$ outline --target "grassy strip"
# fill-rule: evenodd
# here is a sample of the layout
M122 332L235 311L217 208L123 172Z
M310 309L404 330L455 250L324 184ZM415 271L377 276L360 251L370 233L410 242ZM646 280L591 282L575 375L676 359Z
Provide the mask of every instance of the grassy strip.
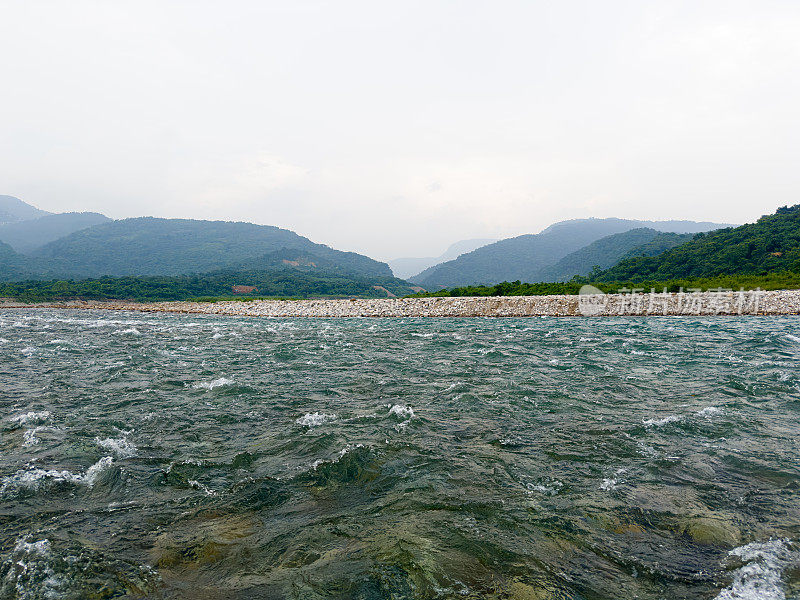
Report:
M583 285L590 284L607 293L655 290L659 292L663 291L674 292L694 290L751 290L758 289L767 290L800 289L800 274L787 271L783 272L754 275L735 275L699 278L676 279L664 281L620 282L608 283L596 282L587 277L577 277L568 282L542 283L503 282L492 286L464 286L427 293L415 294L408 297L520 296L555 295L577 295Z

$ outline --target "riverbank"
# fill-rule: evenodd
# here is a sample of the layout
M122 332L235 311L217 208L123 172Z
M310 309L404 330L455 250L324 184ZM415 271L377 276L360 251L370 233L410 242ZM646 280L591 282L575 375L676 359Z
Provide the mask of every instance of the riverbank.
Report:
M723 291L668 293L640 293L486 297L442 297L383 299L336 299L197 302L165 302L145 303L122 301L97 302L77 301L37 304L1 303L0 308L16 308L35 307L205 314L256 317L308 317L329 318L352 317L478 317L589 316L630 316L661 315L671 316L712 315L787 315L800 314L800 290L762 291Z

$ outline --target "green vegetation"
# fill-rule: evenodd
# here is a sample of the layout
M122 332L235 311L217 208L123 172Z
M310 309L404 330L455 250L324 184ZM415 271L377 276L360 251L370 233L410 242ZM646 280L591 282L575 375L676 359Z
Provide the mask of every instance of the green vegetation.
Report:
M641 229L606 237L567 257L561 264L569 263L574 267L586 258L618 253L634 239L649 237L648 241L628 251L617 265L603 271L600 265L587 275L574 277L567 282L539 283L504 282L493 286L464 286L421 295L436 296L483 296L577 294L583 284L591 284L605 292L636 289L677 292L681 289L761 289L765 290L800 289L800 205L779 208L775 214L764 216L755 223L690 236L673 234L653 234Z
M106 277L76 281L71 280L29 281L0 284L0 296L15 298L24 302L41 302L72 299L99 300L115 299L143 301L158 301L200 299L212 301L253 297L283 297L302 298L324 296L386 297L387 293L373 286L380 286L397 295L404 295L413 291L406 282L393 278L373 278L332 273L305 272L288 269L277 271L239 271L225 270L209 273L168 277L163 276L143 277ZM248 295L232 295L233 285L255 286L258 290Z
M22 256L15 252L11 246L1 241L0 242L0 280L5 279L23 278L30 275L27 260Z
M596 268L605 269L617 264L622 258L656 255L692 239L693 234L664 233L650 228L637 228L602 238L568 255L550 267L542 269L539 273L539 279L543 281L566 281L577 275L587 275Z
M554 224L538 234L517 236L484 246L450 261L434 266L408 279L427 288L488 284L499 280L546 281L588 272L594 265L611 266L620 258L612 243L608 251L601 251L599 257L585 259L567 268L572 273L546 272L567 256L602 238L640 228L649 227L658 231L672 231L693 232L710 230L718 226L712 223L698 223L687 221L667 221L661 222L639 221L609 218L605 219L585 219L566 221ZM633 247L625 245L623 249L628 252Z
M503 282L492 286L466 286L426 293L415 294L410 297L503 296L566 295L576 295L584 284L591 284L606 293L629 292L633 289L648 292L653 289L661 293L665 288L669 292L696 290L749 290L760 289L765 290L800 289L800 274L792 272L778 272L762 275L730 275L707 278L693 278L658 281L654 280L635 282L596 282L587 277L577 277L568 282L540 283Z
M284 249L295 250L318 258L341 270L365 276L391 277L392 273L386 264L352 252L343 252L315 243L291 231L276 227L237 222L208 221L143 217L104 223L69 234L38 249L30 255L39 261L32 270L42 279L140 275L147 276L208 272L223 269L256 268L260 257Z
M784 272L800 273L800 205L779 208L775 214L762 217L755 223L698 234L690 241L656 256L628 259L607 270L591 274L594 280L605 282L622 281L659 281L686 278L704 278L725 275L753 276Z

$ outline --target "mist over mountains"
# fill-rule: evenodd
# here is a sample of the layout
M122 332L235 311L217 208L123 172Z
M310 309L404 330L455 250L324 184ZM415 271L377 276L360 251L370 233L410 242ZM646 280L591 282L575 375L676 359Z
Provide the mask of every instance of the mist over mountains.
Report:
M0 225L33 219L50 214L50 213L32 206L15 197L6 195L0 195Z
M73 212L69 213L47 214L32 219L22 220L0 224L0 239L12 247L15 251L25 254L33 252L50 242L57 240L74 232L103 223L111 221L108 217L98 213L86 212Z
M395 275L400 278L408 278L417 274L433 266L456 258L462 254L469 252L498 240L490 238L475 239L461 240L450 245L443 254L437 257L409 258L400 258L388 261L390 267Z
M529 234L501 240L462 255L455 259L429 268L408 280L427 288L438 288L492 283L517 280L530 282L543 281L548 277L548 270L568 255L604 237L640 228L648 228L659 232L694 233L726 227L726 224L686 221L645 221L614 218L568 220L551 225L538 234ZM589 263L586 273L590 271L593 265ZM560 271L558 277L566 277ZM577 272L572 275L586 274Z
M128 278L176 278L207 274L202 281L189 284L183 279L159 280L161 288L173 286L216 293L236 286L257 287L277 293L404 294L423 289L433 291L447 287L514 281L563 281L613 268L619 264L659 256L692 241L696 233L723 228L725 224L685 221L644 221L613 218L569 220L553 224L541 232L501 240L473 239L453 243L441 257L396 259L389 265L358 253L338 250L315 242L287 229L253 223L143 217L114 220L98 213L47 213L10 196L0 196L0 209L5 220L0 226L0 281L47 280L85 280L105 277Z

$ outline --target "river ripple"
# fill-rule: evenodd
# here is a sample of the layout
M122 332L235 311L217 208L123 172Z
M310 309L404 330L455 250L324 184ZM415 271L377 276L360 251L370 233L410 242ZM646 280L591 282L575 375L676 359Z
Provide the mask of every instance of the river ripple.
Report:
M798 598L800 514L800 317L780 318L278 319L26 309L0 311L0 598L508 598L527 599Z

